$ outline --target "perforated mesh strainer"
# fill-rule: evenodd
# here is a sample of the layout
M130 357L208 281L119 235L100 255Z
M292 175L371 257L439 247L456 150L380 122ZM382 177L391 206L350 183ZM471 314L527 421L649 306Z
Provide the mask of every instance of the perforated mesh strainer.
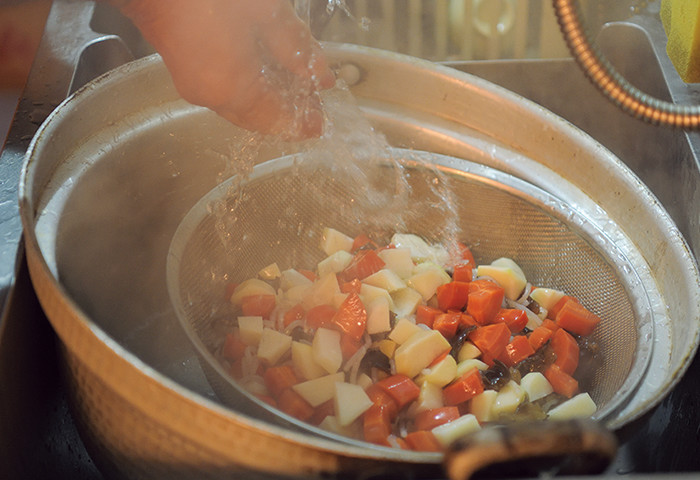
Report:
M183 327L197 349L210 382L223 401L238 409L256 408L271 409L237 386L215 357L225 329L235 321L223 296L225 283L254 277L261 268L275 261L282 268L314 268L323 255L318 245L323 227L332 227L353 236L364 232L385 243L395 230L419 235L432 242L444 241L446 235L453 235L470 246L478 263L488 263L499 257L513 257L533 284L561 289L574 296L603 319L593 335L600 346L601 363L594 375L589 392L599 408L594 417L605 421L612 419L644 374L651 353L652 321L647 295L625 253L621 252L604 233L610 225L600 225L547 192L498 170L459 159L423 152L393 150L392 158L376 159L371 174L373 191L361 187L354 181L339 181L332 168L304 168L303 155L285 157L259 164L248 179L232 178L209 193L185 216L172 241L168 262L168 284L171 297ZM403 166L407 188L396 192L396 158ZM454 212L446 204L437 186L450 185ZM316 431L277 411L279 421ZM381 193L381 185L391 186Z

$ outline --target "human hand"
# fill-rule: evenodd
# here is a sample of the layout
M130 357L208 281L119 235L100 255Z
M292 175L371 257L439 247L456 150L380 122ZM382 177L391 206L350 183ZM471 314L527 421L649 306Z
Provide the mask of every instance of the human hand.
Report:
M334 86L335 80L318 43L312 36L307 26L296 16L289 0L122 0L117 5L135 24L162 57L181 96L189 102L210 108L226 119L244 128L270 134L278 134L289 139L301 139L320 135L323 123L318 91Z

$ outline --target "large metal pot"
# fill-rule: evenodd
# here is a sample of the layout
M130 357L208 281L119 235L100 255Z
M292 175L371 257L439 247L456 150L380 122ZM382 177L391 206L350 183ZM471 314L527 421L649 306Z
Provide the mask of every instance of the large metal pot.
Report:
M318 476L403 465L415 474L435 475L441 457L348 445L286 429L269 421L223 407L206 382L189 343L179 327L168 298L165 280L166 253L175 229L189 208L218 182L230 152L243 148L250 136L208 111L188 104L178 97L158 56L153 56L118 68L77 92L50 115L35 137L28 152L21 187L21 207L29 269L39 299L63 345L63 356L77 420L92 456L103 470L118 476L138 478L224 476L245 472ZM392 145L449 155L494 167L548 191L570 204L595 211L601 221L617 226L609 232L620 248L641 251L641 259L633 266L648 289L654 317L653 356L638 388L607 425L614 429L646 413L676 384L697 349L700 321L700 281L695 261L676 227L648 189L611 153L576 128L537 105L475 77L409 57L348 45L327 45L327 54L335 66L360 73L351 89L361 109ZM257 155L260 161L303 150L304 144L264 144Z

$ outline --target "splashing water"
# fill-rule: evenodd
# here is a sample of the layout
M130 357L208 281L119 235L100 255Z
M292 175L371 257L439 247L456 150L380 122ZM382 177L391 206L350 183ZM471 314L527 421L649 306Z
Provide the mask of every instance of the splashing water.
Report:
M216 229L228 252L236 252L239 237L231 232L250 229L251 217L256 223L256 229L265 230L251 212L257 208L256 203L270 201L271 195L281 206L275 217L263 220L270 230L268 245L279 244L286 231L287 238L310 238L324 226L344 228L369 234L377 239L385 239L395 232L408 232L427 218L442 220L442 227L431 233L432 240L444 243L450 252L456 255L460 231L457 210L447 176L432 164L427 163L424 156L411 156L409 152L392 148L385 137L374 129L347 87L340 80L335 87L319 94L325 120L323 136L305 145L302 153L294 156L291 168L285 168L268 182L270 188L263 194L250 192L246 185L265 145L283 143L280 138L266 137L252 133L243 142L243 147L232 152L220 180L231 179L225 198L209 207L209 211L217 218ZM310 0L295 0L297 15L308 23L310 12ZM327 7L330 11L337 8L350 15L344 0L328 0ZM311 84L294 84L291 90L301 96L306 95ZM321 218L338 220L338 225L322 224Z

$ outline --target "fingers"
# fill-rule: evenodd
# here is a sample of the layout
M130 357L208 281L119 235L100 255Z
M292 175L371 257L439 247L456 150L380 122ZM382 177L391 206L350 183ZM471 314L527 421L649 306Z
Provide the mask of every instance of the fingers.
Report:
M332 86L335 80L318 43L311 35L309 29L296 16L289 0L173 0L166 3L154 0L130 0L132 18L147 39L161 55L181 96L187 101L210 108L226 119L244 128L295 139L319 136L323 123L318 91Z
M314 86L318 88L331 88L335 82L335 77L330 69L322 52L320 44L313 38L309 29L295 14L290 2L286 1L271 0L278 7L273 15L259 19L261 41L280 64L296 75L313 81Z

